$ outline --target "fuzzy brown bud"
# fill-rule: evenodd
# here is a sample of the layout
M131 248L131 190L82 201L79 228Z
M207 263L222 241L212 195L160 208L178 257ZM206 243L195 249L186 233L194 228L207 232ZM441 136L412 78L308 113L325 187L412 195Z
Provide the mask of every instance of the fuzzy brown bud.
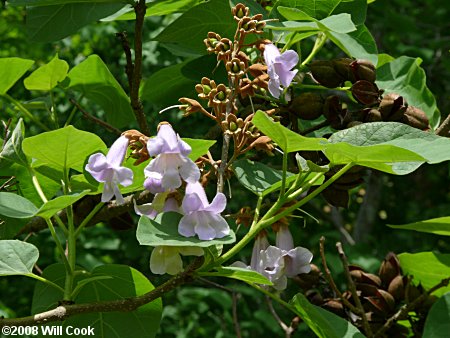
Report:
M400 120L400 122L402 122L411 126L418 129L425 130L429 129L430 127L428 118L424 112L420 109L416 107L410 106L409 105L403 116Z
M370 61L366 60L354 60L350 65L356 80L366 80L366 81L374 83L376 79L376 71L375 67Z
M370 82L365 80L359 80L352 85L351 91L355 99L362 104L367 105L372 105L378 103L379 99L380 92L376 84Z

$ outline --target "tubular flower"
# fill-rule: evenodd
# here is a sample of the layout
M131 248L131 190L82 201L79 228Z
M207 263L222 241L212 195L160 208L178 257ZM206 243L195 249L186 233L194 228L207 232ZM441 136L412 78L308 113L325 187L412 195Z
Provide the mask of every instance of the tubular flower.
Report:
M150 259L150 268L153 274L166 274L175 275L183 270L183 263L180 255L187 256L201 256L204 254L203 249L199 247L179 246L158 246L153 249Z
M168 197L168 193L157 193L154 197L152 202L140 205L137 205L135 200L133 198L134 208L136 214L142 216L146 216L151 219L154 219L159 213L164 212L168 212L172 211L176 212L181 213L181 211L177 201L174 197Z
M299 60L298 54L294 51L288 50L281 54L276 46L272 44L265 45L264 56L265 62L268 68L269 80L268 89L272 96L279 98L283 88L281 87L288 87L291 83L298 70L290 70L296 66Z
M108 202L114 195L118 204L123 204L124 200L117 185L128 186L132 184L133 176L132 170L121 166L127 151L127 149L129 142L127 137L122 136L114 142L106 156L101 153L97 153L90 156L87 164L85 168L93 177L96 181L104 183L104 187L101 199L102 202Z
M263 274L272 282L277 290L282 290L286 288L287 284L287 277L293 277L302 273L308 273L311 269L310 265L313 255L308 249L301 247L294 247L292 236L287 225L282 225L277 233L276 240L276 246L270 246L262 253L261 264L264 270Z
M181 178L187 182L194 182L199 180L200 176L200 171L193 161L187 157L191 151L191 147L185 142L181 140L179 136L175 133L170 124L166 123L161 123L159 127L157 136L147 142L147 146L150 156L156 156L144 170L146 178L143 186L152 193L158 193L175 189L181 186Z
M211 203L208 203L205 191L199 182L194 183L188 183L186 189L186 194L182 203L182 207L184 215L180 221L178 231L182 236L189 237L195 236L196 233L201 240L211 240L215 238L222 238L229 234L230 230L228 223L225 220L220 214L225 209L226 203L226 196L222 193L217 193L215 197Z

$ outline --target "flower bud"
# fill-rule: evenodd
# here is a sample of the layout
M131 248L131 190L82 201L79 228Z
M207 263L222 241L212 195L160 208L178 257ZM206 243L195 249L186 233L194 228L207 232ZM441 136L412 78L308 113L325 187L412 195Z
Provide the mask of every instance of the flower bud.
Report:
M289 111L293 113L300 118L306 120L313 120L321 116L323 111L324 101L320 95L310 92L306 92L308 93L303 93L296 97L291 103L289 107Z
M346 78L341 77L336 71L333 65L333 61L322 60L312 61L309 67L313 77L318 83L326 87L330 88L334 88L340 86L342 82L344 82Z
M250 11L248 7L241 3L238 3L237 5L232 8L232 14L235 20L238 21L244 17L250 15Z
M372 105L377 103L379 99L380 92L376 84L370 82L365 80L359 80L352 85L351 91L355 99L362 104L367 105Z
M208 53L217 53L216 47L221 39L221 36L218 34L214 32L208 32L207 37L207 38L203 40L207 48Z
M398 275L401 274L400 263L395 253L391 252L387 254L380 267L378 275L379 275L381 279L384 286L388 286L393 279Z

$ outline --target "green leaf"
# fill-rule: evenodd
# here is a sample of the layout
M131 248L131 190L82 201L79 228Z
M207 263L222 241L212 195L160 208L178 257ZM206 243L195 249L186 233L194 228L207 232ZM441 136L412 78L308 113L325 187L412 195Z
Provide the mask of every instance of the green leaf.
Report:
M10 0L7 2L11 5L16 6L39 6L58 5L74 3L124 3L124 0Z
M343 0L279 0L274 7L278 10L278 8L283 7L289 7L297 9L302 11L308 15L316 19L322 19L327 17L331 15L335 9L341 2Z
M168 15L174 13L180 13L185 12L191 8L205 1L203 0L176 0L157 2L150 2L147 0L147 9L145 17L155 16L159 16ZM134 11L131 6L127 6L125 12L120 11L119 15L113 15L110 17L104 19L101 21L126 20L135 20L136 16Z
M322 150L326 144L326 140L322 138L310 138L304 137L284 127L278 122L274 122L268 115L261 111L257 111L252 121L255 126L274 141L283 151L289 152L293 152L301 150Z
M25 198L14 193L6 192L0 192L0 215L2 215L13 218L29 218L34 216L38 209L36 207L32 202Z
M182 215L174 212L166 212L158 215L154 221L145 216L142 216L139 221L136 236L140 244L154 247L159 246L186 246L207 247L220 244L229 244L235 242L235 235L231 230L230 234L222 238L207 241L198 239L198 237L184 237L178 233L178 225Z
M423 333L423 337L430 338L447 338L450 331L450 293L447 293L435 302L431 308L426 319Z
M47 202L43 204L36 214L36 216L39 216L45 219L49 219L55 214L59 211L73 204L89 193L89 189L82 192L69 195L60 196Z
M35 62L32 60L15 57L11 57L9 58L0 58L0 95L4 95L26 72Z
M71 326L78 328L87 327L93 327L96 337L119 337L123 338L146 337L153 338L158 330L162 311L162 304L161 299L157 299L152 302L141 306L137 310L130 312L112 312L83 314L72 317L62 322L64 328ZM111 264L96 267L91 273L78 274L75 281L79 283L93 276L108 276L108 279L91 280L88 284L84 285L74 299L77 304L117 300L121 300L142 295L154 289L149 280L140 272L128 266ZM58 291L41 282L37 282L34 292L32 307L32 313L34 314L49 310L57 307L63 295ZM65 278L65 270L63 264L55 264L46 268L43 273L43 277L63 287Z
M414 58L405 56L401 56L393 61L387 63L377 69L377 84L379 88L384 89L386 93L396 93L403 96L410 105L417 107L424 111L430 120L430 124L434 129L439 123L440 113L436 105L436 101L433 94L428 88L426 84L426 76L425 72L420 66L422 60L419 58Z
M348 321L336 315L310 303L303 294L299 293L289 302L295 307L296 312L315 334L320 338L364 338L364 335Z
M450 160L450 139L438 136L429 132L425 132L404 124L395 122L375 122L373 123L367 123L348 129L334 133L328 140L333 143L340 142L346 142L355 145L372 145L379 144L390 145L409 150L418 154L424 158L427 163L434 164Z
M201 4L192 8L186 12L161 32L153 39L161 42L172 45L172 48L181 49L186 53L193 55L202 55L207 53L203 41L211 30L225 37L233 38L236 28L236 23L231 15L229 2L222 0L210 0L209 2Z
M414 230L420 232L432 233L433 234L445 236L450 236L450 216L446 216L448 217L443 217L431 219L426 220L407 224L399 225L386 225L392 228L403 230Z
M73 169L83 173L83 167L86 157L97 151L106 151L106 146L98 136L94 134L76 129L72 126L67 127L44 133L31 137L27 138L23 141L23 149L26 155L37 160L41 161L40 165L46 164L62 172L66 170Z
M32 273L32 270L39 257L39 251L35 246L29 243L17 240L0 240L0 276L19 275L27 275Z
M342 33L330 31L326 32L327 37L332 41L342 50L349 56L360 59L366 59L370 61L376 65L378 61L378 53L376 43L373 37L370 32L365 25L359 25L356 30L349 33ZM378 70L377 73L378 76Z
M187 143L187 144L191 146L192 150L193 151L189 154L189 158L194 161L195 161L201 156L205 155L208 151L216 142L217 141L211 140L197 139L183 138L181 139Z
M58 55L54 55L56 56L47 64L42 66L37 69L24 80L24 85L28 90L32 90L49 91L55 87L58 83L62 81L66 78L69 67L67 62L58 58Z
M0 168L6 164L6 161L13 162L26 167L29 165L28 160L22 149L22 144L25 133L25 129L22 117L20 118L10 137L2 149L0 153ZM8 163L9 166L11 163Z
M414 277L413 281L417 283L421 283L423 287L427 290L433 287L446 278L450 277L450 254L441 254L430 252L422 252L414 254L404 253L398 255L403 272ZM441 288L434 292L433 295L440 296L449 291L450 291L450 286Z
M229 267L221 267L217 268L217 271L209 272L203 272L197 273L201 276L222 277L231 278L243 281L247 283L255 284L270 285L274 284L264 276L257 272L250 269L235 267L227 266Z
M275 189L269 189L282 180L282 171L276 170L262 163L243 159L233 163L233 170L237 178L242 185L257 195L265 195L274 190ZM287 181L288 183L294 180L296 176L293 173L287 172Z
M107 67L98 55L91 55L71 70L68 75L70 82L67 88L80 92L88 99L96 103L105 111L107 122L118 128L128 125L134 118L129 99L126 93L111 73Z
M26 30L31 41L38 42L47 42L59 40L74 33L82 27L114 13L124 6L124 3L99 3L90 1L82 3L71 3L59 5L55 5L32 7L27 8Z

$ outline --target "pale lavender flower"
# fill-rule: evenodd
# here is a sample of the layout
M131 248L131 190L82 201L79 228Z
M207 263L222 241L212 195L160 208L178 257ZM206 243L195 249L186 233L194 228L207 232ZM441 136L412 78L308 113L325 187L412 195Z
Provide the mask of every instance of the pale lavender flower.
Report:
M146 178L143 186L152 193L156 193L173 190L179 188L182 182L181 179L187 182L194 182L199 180L200 176L200 171L193 161L187 157L191 151L191 147L185 142L181 140L179 136L175 133L170 124L164 123L159 126L157 137L151 139L147 142L147 146L150 156L156 156L144 170Z
M292 235L289 230L288 226L282 225L277 233L276 240L276 246L270 246L262 253L261 264L264 270L264 274L274 285L277 290L282 290L286 288L287 284L287 277L293 277L299 274L310 272L311 268L310 263L312 259L313 255L308 249L301 247L294 247Z
M151 203L146 203L141 205L137 205L135 200L133 198L134 208L136 214L142 216L142 215L146 216L151 219L154 219L159 213L164 212L172 212L170 211L181 213L181 210L176 199L172 197L167 198L168 193L156 193Z
M150 267L151 271L155 274L166 274L175 275L183 270L183 264L182 259L180 255L187 256L201 256L204 254L203 249L199 247L181 246L158 246L153 249L150 260Z
M296 66L299 60L298 54L292 50L288 50L281 54L276 46L272 44L265 44L264 56L265 62L268 68L269 81L268 86L269 91L274 98L279 98L283 89L282 86L286 88L290 85L298 70L290 70Z
M118 204L124 203L124 200L117 185L128 186L132 184L133 177L133 173L131 169L121 166L122 163L126 154L129 141L125 136L121 136L114 142L106 156L101 153L98 153L91 155L85 168L93 177L96 181L104 183L103 194L102 192L101 202L108 202L114 195Z
M215 197L211 203L208 203L205 191L199 182L188 183L186 189L186 193L182 203L182 207L184 215L180 221L178 231L182 236L189 237L195 236L197 234L200 240L211 240L215 238L220 238L224 237L230 233L230 229L228 224L220 214L225 209L226 203L226 196L222 193L217 193Z

